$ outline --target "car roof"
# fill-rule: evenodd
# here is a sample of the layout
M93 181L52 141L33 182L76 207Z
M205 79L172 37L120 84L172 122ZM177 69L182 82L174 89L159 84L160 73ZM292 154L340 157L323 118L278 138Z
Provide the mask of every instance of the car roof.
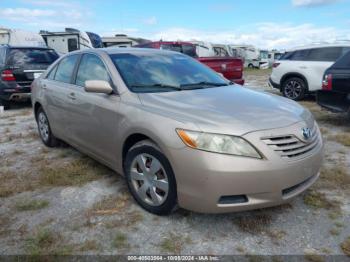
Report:
M341 43L328 43L314 44L302 46L295 47L288 50L288 51L292 51L308 49L317 48L334 47L350 47L350 42L343 42Z
M21 45L17 46L15 45L11 45L5 44L7 45L0 45L0 47L4 47L16 49L38 49L53 50L52 48L46 47L30 46L25 46Z
M168 50L164 50L149 48L122 48L114 47L110 47L108 48L104 48L88 49L76 51L73 53L92 53L90 52L97 53L102 53L100 52L106 53L110 55L115 54L126 54L124 53L133 54L180 54L181 56L181 53L173 51Z

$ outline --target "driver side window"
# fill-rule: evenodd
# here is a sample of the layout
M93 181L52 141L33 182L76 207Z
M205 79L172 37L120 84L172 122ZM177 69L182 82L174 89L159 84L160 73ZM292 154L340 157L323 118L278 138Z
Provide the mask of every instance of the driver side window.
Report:
M89 80L101 80L105 81L110 82L110 78L105 66L101 59L95 55L89 54L84 54L81 60L77 74L76 81L76 85L84 87L85 86L85 82Z

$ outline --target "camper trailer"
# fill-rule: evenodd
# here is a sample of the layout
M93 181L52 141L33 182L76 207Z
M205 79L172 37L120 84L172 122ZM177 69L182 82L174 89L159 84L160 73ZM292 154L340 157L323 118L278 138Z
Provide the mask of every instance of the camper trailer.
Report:
M64 32L58 32L40 31L40 35L42 36L46 43L48 47L52 48L61 55L65 54L72 51L93 48L99 48L103 47L101 37L95 33L80 31L76 29L70 28L66 28Z
M123 47L125 48L140 44L144 44L151 41L142 38L138 38L130 37L124 34L117 34L113 37L102 37L102 42L104 47Z
M46 44L44 40L39 34L31 32L15 29L0 28L0 45L22 46L41 47L46 47Z
M257 48L251 45L230 45L231 48L233 53L237 55L235 56L241 57L245 61L244 65L245 67L254 68L266 68L268 65L268 51L266 50L260 50Z
M273 50L269 52L268 57L269 67L273 67L272 66L275 61L280 59L284 53L285 52L281 52L274 50Z
M216 56L215 53L215 52L211 43L202 41L197 41L193 40L195 41L188 41L191 43L195 45L196 47L196 52L198 57L212 57Z
M216 56L225 57L231 56L234 57L235 55L235 53L233 53L231 47L229 45L221 44L212 44L213 47L215 52Z

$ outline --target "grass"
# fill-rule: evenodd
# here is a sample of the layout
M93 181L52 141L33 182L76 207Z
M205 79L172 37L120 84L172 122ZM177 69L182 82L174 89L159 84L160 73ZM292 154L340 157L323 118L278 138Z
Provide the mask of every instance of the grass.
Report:
M86 158L82 158L60 167L54 167L43 165L39 168L39 181L40 185L45 186L80 186L86 183L99 179L103 174L110 173L108 169L94 161L90 159Z
M335 135L330 136L327 138L333 141L337 141L336 142L348 147L350 147L350 133L348 132L340 132Z
M344 253L345 254L348 256L350 256L350 235L347 239L342 242L340 246L342 250Z
M45 253L45 251L49 251L56 242L57 240L57 236L53 233L47 229L43 229L36 233L37 234L32 237L27 239L26 242L26 251L31 255L39 255Z
M137 211L125 212L124 210L121 217L120 215L115 219L111 221L104 223L104 226L108 229L118 228L123 227L129 227L137 225L140 221L141 222L144 218L141 212Z
M340 208L340 203L337 201L333 200L329 200L324 193L319 192L317 191L311 190L306 194L305 194L303 199L305 204L314 208L318 209L322 209L333 210L331 209L339 210Z
M331 230L329 231L332 236L336 236L340 235L341 231L341 230L338 229L340 228L331 228L333 229L329 229Z
M127 237L124 233L118 232L114 238L112 243L113 247L114 247L119 249L126 248L130 245L128 245Z
M0 198L3 197L8 197L12 195L26 191L28 191L33 190L34 186L34 181L27 179L31 175L28 173L19 174L10 170L6 169L2 169L0 173Z
M317 184L322 188L329 189L335 189L340 188L345 189L350 188L350 176L346 168L343 163L338 163L338 165L333 167L324 167L321 169L320 178Z
M268 226L272 223L272 217L270 214L264 213L259 213L259 214L248 216L242 216L235 219L234 219L233 223L237 225L242 232L244 232L252 234L257 234L261 233L266 230Z
M96 242L98 241L92 240L87 240L80 246L79 251L85 252L83 251L90 251L94 250L95 251L100 250L100 245Z
M180 254L185 244L189 244L193 241L189 238L190 237L184 238L179 235L170 232L168 237L164 238L162 242L160 244L160 248L162 252L174 254Z
M99 215L109 215L113 214L118 213L127 206L127 204L130 198L129 194L125 193L122 193L116 196L109 196L94 204L90 211L91 213Z
M244 72L243 70L244 75L270 75L272 73L272 69L271 68L265 69L248 68L244 68Z
M24 199L15 203L15 207L17 211L24 211L37 210L45 208L49 206L49 201L45 200L37 200L33 199L33 200Z

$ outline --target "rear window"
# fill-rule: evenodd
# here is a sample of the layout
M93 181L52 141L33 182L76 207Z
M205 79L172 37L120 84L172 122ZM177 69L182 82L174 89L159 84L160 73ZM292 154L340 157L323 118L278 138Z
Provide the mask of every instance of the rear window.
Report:
M332 68L339 69L349 69L350 71L350 52L347 53L338 60L332 67Z
M10 51L7 58L7 64L13 65L34 64L45 64L49 65L53 63L59 57L55 51L50 49L10 49Z
M196 48L194 45L178 44L162 44L160 49L173 51L182 53L192 57L196 57L197 56L196 52Z

